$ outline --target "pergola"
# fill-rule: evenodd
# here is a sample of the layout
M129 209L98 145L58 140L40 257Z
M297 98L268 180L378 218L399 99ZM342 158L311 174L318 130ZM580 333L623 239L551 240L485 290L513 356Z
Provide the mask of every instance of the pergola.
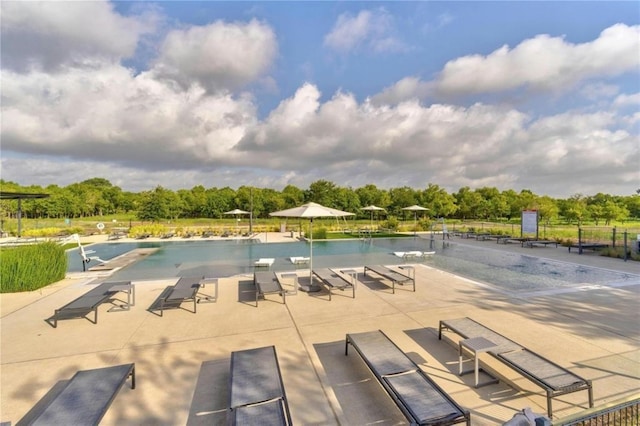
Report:
M22 199L33 199L46 198L50 196L49 194L37 193L26 193L12 192L0 191L0 200L18 200L17 218L18 220L18 237L22 236L21 235L21 220L22 212L21 208L22 204Z

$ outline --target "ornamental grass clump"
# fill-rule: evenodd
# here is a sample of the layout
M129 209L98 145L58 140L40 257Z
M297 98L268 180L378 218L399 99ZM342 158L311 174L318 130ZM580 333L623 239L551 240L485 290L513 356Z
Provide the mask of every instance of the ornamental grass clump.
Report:
M0 252L0 293L20 292L36 290L64 278L67 268L67 259L64 249L51 241L37 244L3 248Z

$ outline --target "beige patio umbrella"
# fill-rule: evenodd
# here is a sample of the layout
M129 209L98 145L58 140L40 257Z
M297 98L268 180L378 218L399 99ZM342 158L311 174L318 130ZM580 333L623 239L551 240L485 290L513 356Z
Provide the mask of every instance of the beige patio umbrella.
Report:
M238 234L238 223L239 221L237 216L240 215L249 214L249 212L243 210L237 209L236 209L223 213L226 215L232 215L236 216L236 234Z
M319 217L342 217L354 215L354 213L347 212L327 207L316 203L311 202L301 206L271 213L270 216L281 217L308 218L310 221L310 236L309 240L310 244L309 269L309 286L305 288L305 286L301 286L301 290L311 292L320 291L320 286L314 286L313 281L313 219Z
M363 208L360 210L370 211L371 213L371 227L373 227L373 217L374 211L385 211L385 209L374 205L370 205L368 206Z
M402 210L411 211L415 212L414 213L414 235L418 234L417 233L417 212L420 211L428 211L429 209L418 205L414 205L412 206L403 208Z

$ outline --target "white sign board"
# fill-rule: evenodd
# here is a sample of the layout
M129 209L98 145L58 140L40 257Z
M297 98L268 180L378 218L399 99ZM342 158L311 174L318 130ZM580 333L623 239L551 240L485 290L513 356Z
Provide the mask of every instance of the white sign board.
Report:
M522 211L521 230L522 234L533 233L537 235L538 231L538 211Z

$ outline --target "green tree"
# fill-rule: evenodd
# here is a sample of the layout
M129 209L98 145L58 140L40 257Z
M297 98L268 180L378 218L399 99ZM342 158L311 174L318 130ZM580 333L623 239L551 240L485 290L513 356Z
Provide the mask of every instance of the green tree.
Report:
M480 194L470 189L470 188L466 186L459 189L455 195L458 217L462 219L469 219L478 217L477 214L481 209L481 204L483 200Z
M437 185L429 183L427 188L419 194L420 204L430 209L429 215L433 217L448 217L454 214L457 209L455 197L446 192L446 190Z
M337 187L335 183L324 180L319 180L312 183L311 184L305 194L306 201L309 201L324 205L328 207L337 208L336 195Z

